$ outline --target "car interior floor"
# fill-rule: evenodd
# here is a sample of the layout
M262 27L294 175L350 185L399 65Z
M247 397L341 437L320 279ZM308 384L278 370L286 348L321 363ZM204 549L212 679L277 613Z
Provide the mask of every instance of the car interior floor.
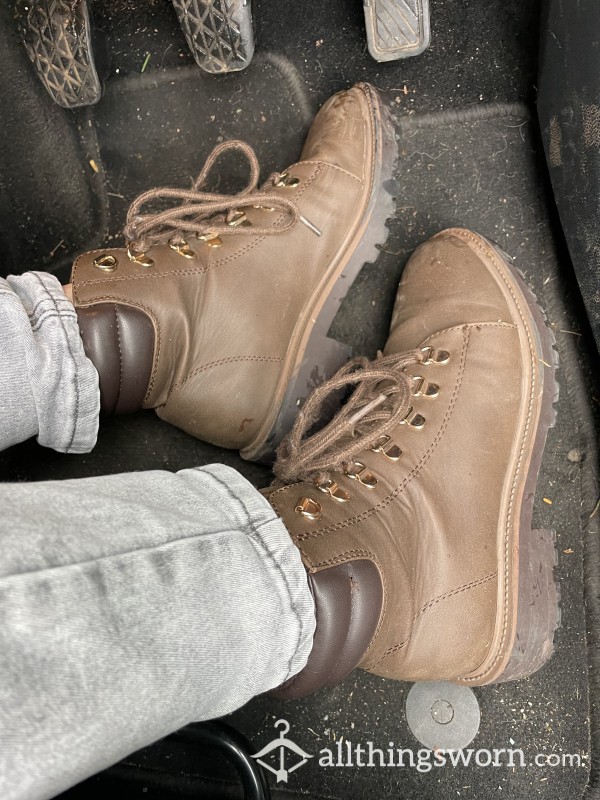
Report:
M96 106L69 111L54 105L32 71L7 5L0 8L1 116L9 130L0 156L2 275L32 269L52 271L66 283L74 256L84 249L122 242L122 226L129 203L141 191L160 185L189 186L215 143L231 138L246 140L257 152L263 178L297 159L312 116L331 94L361 80L379 87L394 119L399 145L395 212L376 263L366 265L345 299L333 323L335 337L371 358L385 344L396 288L407 260L417 245L444 227L463 226L480 232L513 257L543 306L557 341L560 389L534 505L534 527L555 530L562 617L552 658L541 671L528 679L475 689L482 721L473 748L521 748L531 763L521 769L479 769L472 765L427 772L410 769L320 769L315 757L292 782L271 787L273 797L376 798L581 797L596 779L595 673L589 647L596 637L596 618L587 598L594 594L596 473L597 357L554 206L535 110L540 9L538 0L431 1L431 46L422 56L377 64L367 51L362 3L345 0L284 5L273 0L253 0L257 53L245 71L217 77L201 72L194 63L168 0L106 0L93 6L95 25L106 46L104 95ZM310 753L346 741L419 748L406 720L405 701L412 684L388 681L357 669L342 685L293 702L260 696L225 720L254 743L272 739L273 723L284 716ZM189 437L149 412L103 419L97 447L86 456L60 455L28 441L0 455L0 478L24 481L70 478L145 469L175 470L218 461L233 466L260 488L270 483L270 469ZM143 797L187 797L192 778L208 797L242 797L236 778L207 751L160 742L128 758L118 768L67 792L63 797L138 796L137 778L153 771L172 776L159 792L147 787ZM246 179L243 162L233 157L220 167L219 187L234 188ZM581 768L536 766L535 753L582 754Z

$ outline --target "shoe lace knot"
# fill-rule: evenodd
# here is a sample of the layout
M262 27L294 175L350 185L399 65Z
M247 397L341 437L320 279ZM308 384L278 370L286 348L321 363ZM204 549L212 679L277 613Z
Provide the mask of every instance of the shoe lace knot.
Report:
M248 232L248 227L238 224L244 217L238 208L242 204L277 210L286 214L282 221L277 219L272 226L252 226L252 234L257 235L268 235L284 233L292 228L300 218L300 212L293 199L275 191L275 186L285 173L272 173L262 187L258 186L260 168L256 154L252 147L243 141L231 140L217 145L209 155L200 173L189 190L173 188L155 188L140 194L132 203L127 214L124 233L128 249L132 256L139 256L155 245L169 244L175 247L186 245L185 235L194 235L203 239L239 235ZM212 169L221 156L230 151L239 151L244 155L250 168L250 175L247 185L236 194L224 194L206 191L203 188ZM143 211L146 206L158 203L173 204L164 210L154 211Z
M274 468L275 477L284 483L300 480L327 481L331 471L341 471L352 464L358 454L375 444L385 434L403 420L410 408L412 385L412 379L404 370L409 366L425 361L426 355L421 349L384 357L380 352L374 362L362 357L351 360L332 377L316 389L304 404L291 431L280 443ZM356 387L345 403L331 421L313 433L311 432L334 397L350 386Z

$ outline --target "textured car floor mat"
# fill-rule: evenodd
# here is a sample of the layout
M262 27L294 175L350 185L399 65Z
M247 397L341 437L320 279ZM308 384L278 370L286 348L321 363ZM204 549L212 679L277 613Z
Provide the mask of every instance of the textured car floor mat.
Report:
M588 686L582 567L583 562L581 468L580 436L564 367L580 332L573 316L548 213L536 131L524 106L484 106L470 111L397 117L400 152L398 175L400 191L390 237L377 264L367 265L348 295L333 325L335 334L370 356L384 344L397 284L406 260L416 245L445 226L464 225L481 232L513 256L548 312L562 358L556 426L550 433L540 477L533 524L557 530L557 576L561 585L562 625L556 635L554 657L539 673L523 681L475 690L481 709L481 725L473 749L522 749L525 767L445 766L428 772L408 767L319 767L319 750L329 747L337 757L338 742L364 746L421 748L407 726L404 705L410 684L390 682L357 670L340 686L303 700L285 703L266 697L257 698L227 719L259 749L279 735L272 724L283 717L291 724L289 737L313 757L281 784L271 783L274 797L307 796L313 798L412 797L427 800L442 797L581 797L587 784L590 760ZM104 421L97 448L88 456L76 458L49 453L41 465L36 444L27 443L4 456L12 479L79 476L135 469L163 468L174 469L218 460L234 466L259 486L270 479L266 469L242 461L235 453L222 451L193 440L148 412ZM102 152L116 194L130 195L133 185L125 170L124 156L131 147L136 179L149 186L157 171L177 182L196 171L187 167L195 148L192 112L179 111L179 120L169 124L161 118L163 142L177 141L177 127L186 132L185 144L152 154L153 143L137 142L145 124L154 127L145 110L155 106L148 95L158 91L162 102L169 103L168 83L148 89L125 87L108 100L116 105L97 121ZM302 112L286 118L287 98L277 112L281 134L263 122L264 140L251 101L245 107L259 152L275 167L275 155L294 158ZM188 787L200 786L207 797L235 796L233 776L229 790L221 767L213 772L203 757L201 768L191 755L175 770ZM129 758L118 768L129 776L120 793L113 772L110 792L127 797L137 765L155 763L147 752ZM236 107L223 104L213 131L225 137L238 135ZM92 789L106 787L99 775L68 796L92 797ZM212 138L204 132L198 138L204 156ZM563 765L563 755L574 756L573 765ZM113 207L110 220L116 221L119 208ZM543 765L546 756L559 766Z

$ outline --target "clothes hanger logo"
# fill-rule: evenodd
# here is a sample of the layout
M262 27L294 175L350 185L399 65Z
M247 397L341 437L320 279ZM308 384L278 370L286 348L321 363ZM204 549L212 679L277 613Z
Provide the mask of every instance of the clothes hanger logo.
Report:
M274 728L281 728L279 738L273 740L257 753L251 756L266 769L276 776L277 783L282 782L287 783L289 775L303 765L313 756L303 751L299 746L289 739L286 736L290 729L290 724L284 719L279 719L274 724ZM278 750L279 752L278 766L273 766L262 759ZM285 766L290 753L299 757L301 759L289 767Z

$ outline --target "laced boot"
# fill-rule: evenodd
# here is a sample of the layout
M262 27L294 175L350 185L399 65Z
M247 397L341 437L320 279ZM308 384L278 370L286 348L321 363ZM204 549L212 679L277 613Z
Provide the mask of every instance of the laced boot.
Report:
M73 295L86 352L99 371L103 411L122 412L154 407L159 416L197 437L223 447L240 449L246 459L267 459L292 424L298 408L313 388L340 367L350 355L349 349L326 336L336 310L365 261L374 260L387 234L385 219L393 212L392 178L397 149L393 126L376 90L364 83L334 96L315 117L299 162L273 176L259 189L259 167L253 149L239 141L227 142L214 149L191 190L159 189L141 194L130 207L125 228L127 247L86 252L76 260L72 273ZM210 171L221 154L234 148L246 156L251 170L249 184L238 194L216 194L203 189ZM162 210L151 211L158 201Z
M547 432L554 420L555 383L553 337L533 296L505 256L483 238L467 230L445 230L418 249L409 262L399 288L388 343L376 360L355 359L315 392L302 409L294 427L280 447L274 470L279 482L265 492L301 552L315 599L317 624L313 650L305 669L277 693L283 697L297 697L338 682L357 665L380 676L411 681L446 680L473 686L519 678L538 670L552 653L553 632L559 621L557 590L552 576L555 559L552 532L531 530L533 497ZM331 423L311 433L327 396L349 386L356 388Z

